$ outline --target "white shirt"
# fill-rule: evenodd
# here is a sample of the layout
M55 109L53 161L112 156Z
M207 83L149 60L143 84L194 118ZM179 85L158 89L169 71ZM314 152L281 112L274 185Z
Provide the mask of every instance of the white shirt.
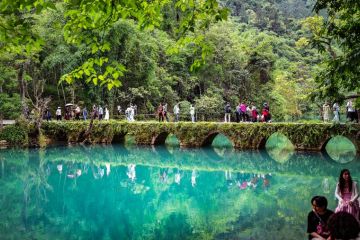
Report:
M190 108L190 114L193 115L195 114L195 109L192 105Z
M180 110L178 105L175 105L174 108L174 114L179 114Z
M355 111L352 105L352 101L348 101L346 107L347 105L348 112L355 112Z

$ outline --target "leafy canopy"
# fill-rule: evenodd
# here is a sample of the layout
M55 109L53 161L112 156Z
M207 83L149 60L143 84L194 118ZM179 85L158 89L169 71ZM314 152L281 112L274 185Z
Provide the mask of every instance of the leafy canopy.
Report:
M63 27L63 36L68 43L87 46L92 55L80 66L71 72L63 76L62 80L72 83L76 79L85 78L87 82L95 84L106 85L110 89L121 85L120 79L126 70L123 64L116 61L110 61L104 54L112 49L110 43L103 37L119 19L134 19L141 29L150 29L159 28L164 18L164 9L170 6L174 7L178 23L175 29L176 37L180 46L193 43L205 48L197 34L198 30L205 29L213 22L219 21L227 18L228 10L219 6L217 0L175 0L156 0L152 1L140 0L63 0L65 7L64 15L66 22ZM14 46L19 46L27 51L42 44L41 37L31 30L36 20L33 14L39 14L45 11L57 9L56 1L46 0L2 0L0 4L0 42L1 50L14 51ZM189 31L196 33L192 39L185 35ZM208 51L204 50L202 58ZM199 60L193 64L199 65Z
M322 52L328 51L330 56L326 62L326 67L320 74L318 78L321 88L321 96L327 96L340 97L339 94L343 91L352 92L360 90L360 78L359 80L360 71L360 1L352 0L348 1L338 0L318 0L315 5L314 10L318 14L325 11L327 16L323 21L318 22L322 28L317 27L313 33L312 43L316 48ZM341 51L336 53L333 49L334 46L339 47Z

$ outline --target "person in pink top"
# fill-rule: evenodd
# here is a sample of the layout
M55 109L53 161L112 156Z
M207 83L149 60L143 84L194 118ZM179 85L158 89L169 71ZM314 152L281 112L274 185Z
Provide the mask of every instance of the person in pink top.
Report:
M245 122L246 120L246 112L247 106L243 101L240 105L240 113L241 121Z
M358 198L359 196L357 184L356 182L352 180L349 169L343 169L340 174L339 178L339 182L337 184L335 192L335 195L339 202L335 212L347 212L351 214L359 221L359 205Z

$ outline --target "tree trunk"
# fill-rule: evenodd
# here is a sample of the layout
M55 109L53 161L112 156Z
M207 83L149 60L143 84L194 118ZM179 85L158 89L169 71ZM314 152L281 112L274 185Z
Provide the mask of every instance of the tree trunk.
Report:
M18 75L17 73L18 82L20 90L21 103L22 107L22 113L25 113L26 111L26 107L25 96L26 92L24 78L24 64L20 64L19 66Z
M89 126L85 133L84 132L83 139L85 139L81 142L83 143L87 142L91 143L89 139L91 135L93 126L93 122L96 117L96 112L94 109L91 113L91 118Z

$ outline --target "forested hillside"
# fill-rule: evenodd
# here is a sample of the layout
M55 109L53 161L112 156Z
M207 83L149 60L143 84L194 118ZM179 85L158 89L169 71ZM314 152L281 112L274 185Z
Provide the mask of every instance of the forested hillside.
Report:
M42 11L40 15L34 14L32 20L35 25L31 30L43 38L33 49L12 49L2 52L0 59L0 92L1 110L4 118L16 118L21 112L21 102L24 98L31 109L31 99L39 98L41 90L44 90L41 97L51 96L50 108L54 115L55 108L69 102L89 107L95 104L107 105L113 113L117 105L121 105L123 109L131 103L136 104L138 108L138 113L154 113L159 102L167 102L170 108L179 101L181 111L188 112L189 103L195 104L198 113L216 114L223 112L225 102L230 102L234 109L240 101L253 102L260 108L263 102L269 102L275 122L318 117L320 104L311 103L307 95L315 90L314 76L321 68L320 61L328 56L319 53L305 44L309 31L304 23L304 18L311 16L315 0L222 0L219 4L230 9L228 20L212 24L203 32L202 52L197 45L185 44L183 48L174 47L180 33L174 29L178 23L179 14L168 6L160 26L154 29L140 29L133 20L118 20L109 31L99 31L98 37L109 43L103 51L107 58L106 75L110 72L115 79L120 78L113 85L99 84L103 75L91 78L93 73L84 68L79 68L88 59L95 59L98 49L94 49L94 45L81 44L73 45L64 40L64 25L66 21L63 11L67 6L60 2L56 3L56 10L49 9ZM75 74L75 79L70 85L66 80L69 73ZM100 67L99 71L106 71Z

